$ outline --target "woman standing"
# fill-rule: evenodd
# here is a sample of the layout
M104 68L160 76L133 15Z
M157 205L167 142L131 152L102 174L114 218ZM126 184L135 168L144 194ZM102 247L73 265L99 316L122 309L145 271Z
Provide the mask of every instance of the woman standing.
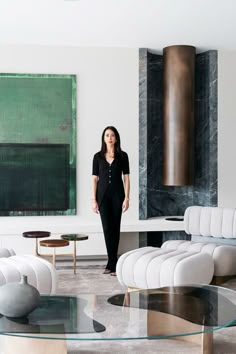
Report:
M116 128L112 126L108 126L103 130L102 137L101 150L95 154L93 159L92 182L92 189L93 193L92 200L92 208L95 213L100 213L103 229L108 257L108 262L104 272L104 274L108 274L116 276L116 269L117 257L120 235L120 228L122 209L124 213L129 207L129 194L130 190L129 169L129 162L127 153L122 150L120 144L120 137Z

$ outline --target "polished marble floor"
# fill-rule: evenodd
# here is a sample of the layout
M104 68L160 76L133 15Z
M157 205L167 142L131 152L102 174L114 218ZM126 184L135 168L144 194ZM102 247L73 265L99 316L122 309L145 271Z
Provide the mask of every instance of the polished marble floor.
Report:
M60 262L57 267L58 279L58 287L57 292L61 294L79 294L92 292L103 295L111 295L126 291L119 283L116 277L102 274L104 265L103 262L89 263L83 262L79 262L76 275L74 275L70 264L66 262L64 263ZM199 348L197 345L188 343L175 339L163 340L151 340L109 341L103 342L77 341L68 342L68 354L90 354L94 353L117 354L121 353L134 354L143 353L147 354L151 353L166 354L164 353L187 354L199 354ZM214 332L214 354L236 354L236 327L232 327ZM236 290L236 279L224 283L224 286ZM117 326L122 325L117 322Z

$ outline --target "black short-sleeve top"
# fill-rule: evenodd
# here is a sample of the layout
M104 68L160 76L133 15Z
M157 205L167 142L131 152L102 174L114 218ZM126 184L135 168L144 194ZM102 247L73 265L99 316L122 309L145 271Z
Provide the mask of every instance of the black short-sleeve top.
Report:
M129 168L129 161L127 153L123 151L120 156L116 157L115 158L112 163L109 163L101 153L101 152L96 153L93 158L92 175L98 176L97 195L97 201L100 206L103 197L109 185L112 189L117 194L123 202L125 196L123 183L122 178L122 174L125 175L130 173Z

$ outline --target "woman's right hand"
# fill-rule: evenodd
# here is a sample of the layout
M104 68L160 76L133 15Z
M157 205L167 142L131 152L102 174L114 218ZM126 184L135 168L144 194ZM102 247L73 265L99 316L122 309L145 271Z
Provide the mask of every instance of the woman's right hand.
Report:
M92 203L92 208L94 212L98 214L99 212L98 204L96 200L93 200Z

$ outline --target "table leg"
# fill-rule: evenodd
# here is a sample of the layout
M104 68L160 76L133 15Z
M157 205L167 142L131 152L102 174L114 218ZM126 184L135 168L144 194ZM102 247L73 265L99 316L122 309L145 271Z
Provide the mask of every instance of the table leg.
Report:
M200 354L213 354L213 333L210 329L203 325L199 325L170 314L149 310L147 316L148 336L166 336L164 335L172 336L176 339L187 341L200 345ZM192 335L175 336L173 335L177 333L197 333ZM206 331L209 330L209 332Z
M10 336L4 336L3 347L4 349L3 354L11 354L15 353L20 354L27 354L25 353L34 354L67 354L67 346L65 340L55 340L57 339L52 340L48 339L32 338L25 338ZM39 334L36 335L39 336ZM1 348L2 350L2 345Z
M74 270L74 274L76 274L76 253L77 255L76 248L76 241L74 241L74 249L73 258Z
M53 264L56 269L56 249L54 246L53 251Z
M38 256L39 256L38 249L38 238L35 238L35 255Z

